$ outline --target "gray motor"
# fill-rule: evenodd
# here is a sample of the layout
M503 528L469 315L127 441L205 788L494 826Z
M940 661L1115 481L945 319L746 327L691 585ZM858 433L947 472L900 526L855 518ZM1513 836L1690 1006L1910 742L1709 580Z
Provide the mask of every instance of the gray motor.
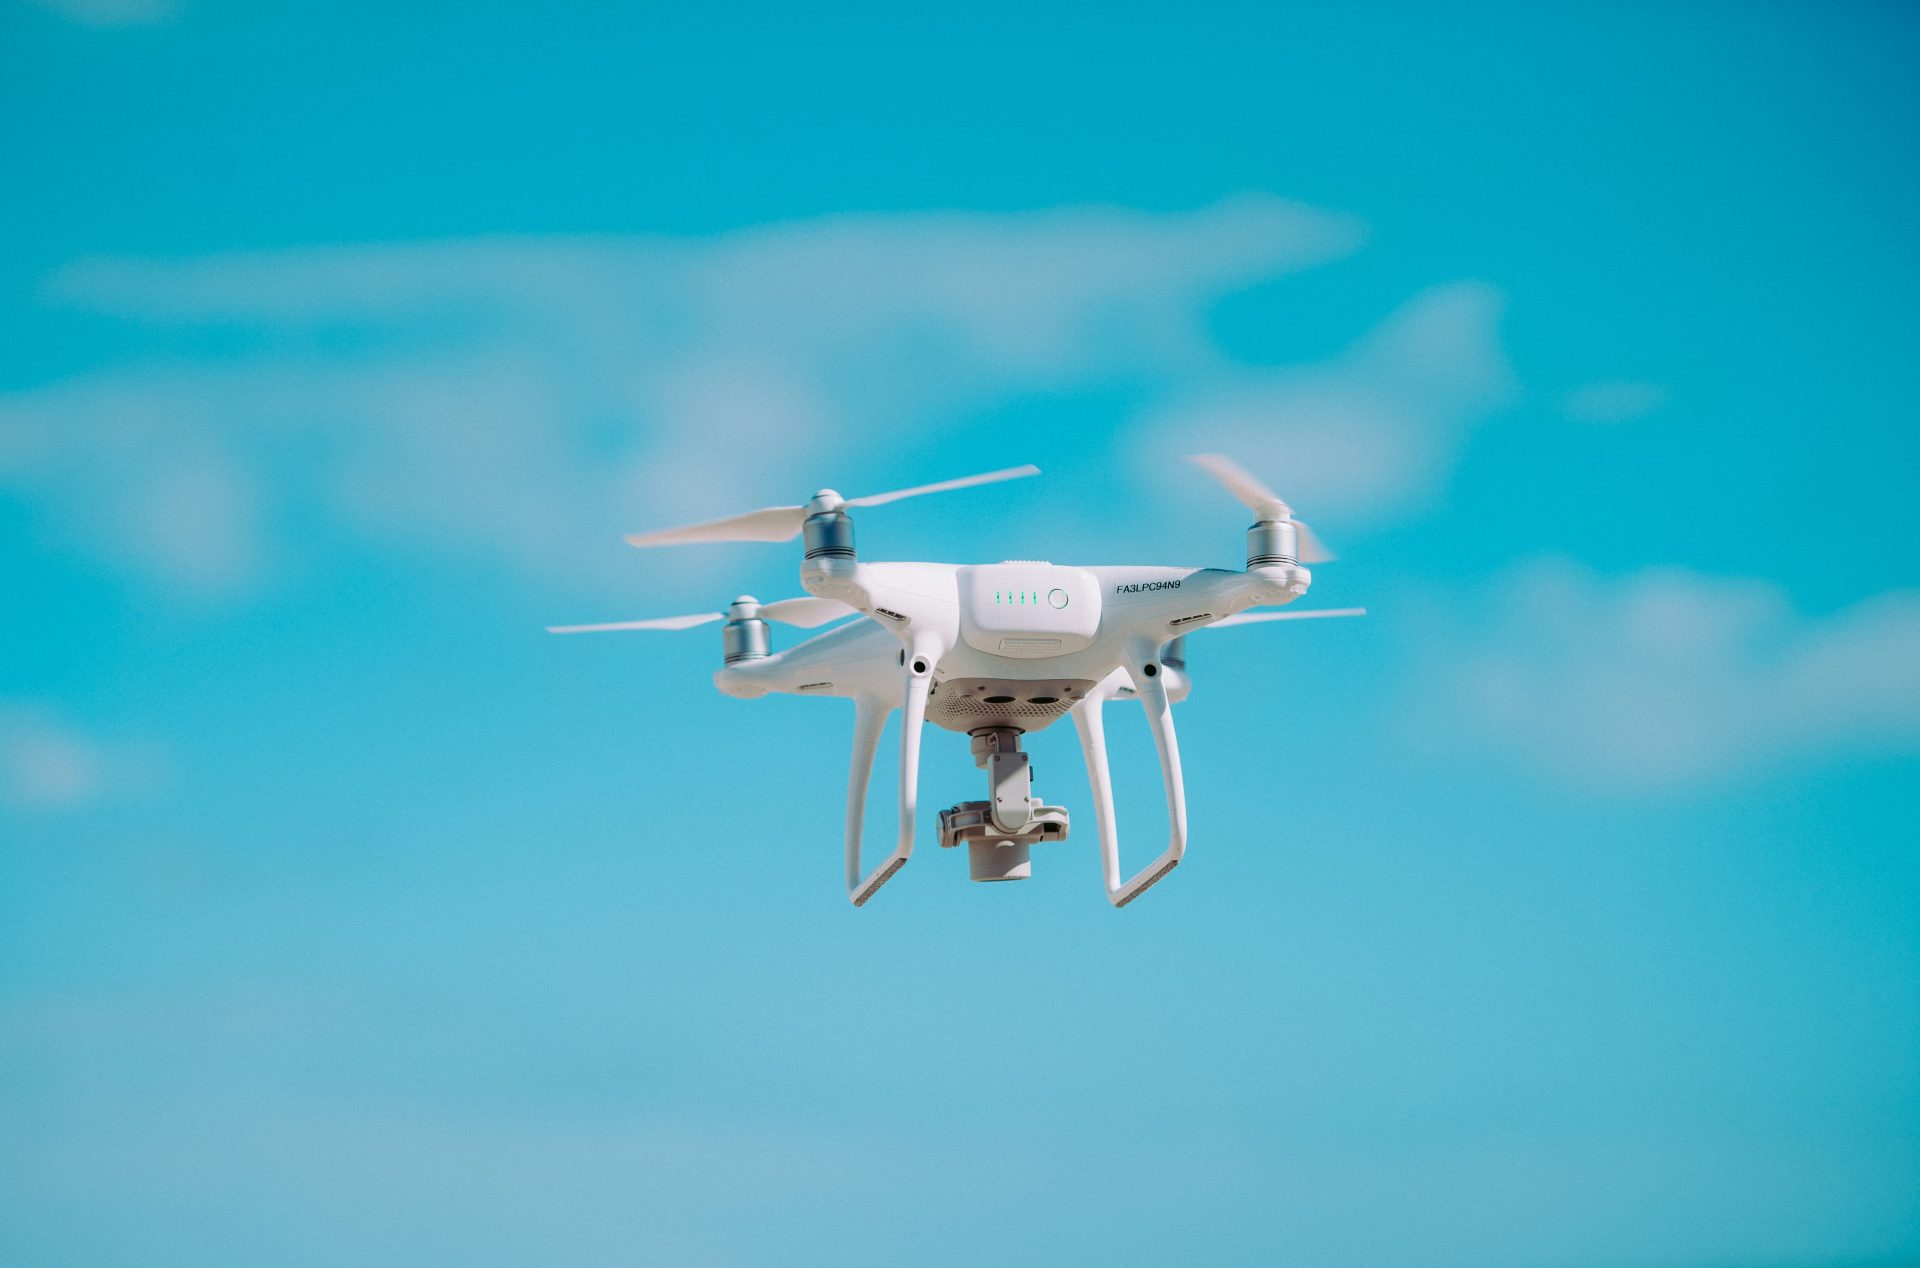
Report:
M825 557L839 557L851 559L855 556L853 523L848 514L837 508L813 513L803 522L803 537L805 558L809 560Z
M742 595L729 605L722 632L724 662L729 665L748 660L767 658L771 653L770 627L760 616L760 605L752 595Z
M1258 567L1276 565L1296 565L1299 561L1299 535L1295 522L1284 519L1264 519L1251 525L1247 531L1247 568L1251 570Z

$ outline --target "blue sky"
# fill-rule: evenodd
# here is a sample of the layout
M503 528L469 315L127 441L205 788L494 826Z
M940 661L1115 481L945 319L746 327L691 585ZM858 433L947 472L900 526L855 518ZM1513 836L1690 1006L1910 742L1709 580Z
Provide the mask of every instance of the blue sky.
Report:
M17 1264L781 1264L1874 1265L1920 1256L1920 596L1914 531L1920 21L1899 5L1114 10L673 12L626 6L266 6L193 0L47 0L0 9L0 596L0 1259ZM851 710L838 703L717 697L713 633L555 640L543 624L667 614L798 592L793 551L751 546L637 554L620 534L839 489L873 491L1033 460L1042 480L873 510L859 529L871 557L1237 564L1244 514L1175 457L1225 449L1275 483L1343 556L1317 570L1312 606L1367 605L1369 619L1217 631L1191 640L1195 693L1180 715L1193 833L1188 865L1124 913L1104 903L1080 758L1066 729L1033 737L1040 791L1077 822L1022 886L975 887L932 841L869 908L845 903L838 846ZM1145 728L1112 715L1125 848L1142 859L1164 826ZM922 805L979 796L962 738L929 736Z

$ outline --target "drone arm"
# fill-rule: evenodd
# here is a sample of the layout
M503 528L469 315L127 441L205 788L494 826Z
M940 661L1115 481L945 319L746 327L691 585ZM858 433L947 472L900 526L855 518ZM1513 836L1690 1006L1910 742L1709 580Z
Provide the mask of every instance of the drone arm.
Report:
M1093 792L1106 889L1114 907L1124 907L1178 865L1184 854L1187 835L1184 788L1163 668L1157 661L1157 647L1149 643L1130 644L1127 671L1145 710L1159 757L1168 803L1170 839L1167 849L1132 878L1122 881L1110 768L1105 742L1103 714L1108 694L1102 690L1090 693L1072 713L1083 748Z

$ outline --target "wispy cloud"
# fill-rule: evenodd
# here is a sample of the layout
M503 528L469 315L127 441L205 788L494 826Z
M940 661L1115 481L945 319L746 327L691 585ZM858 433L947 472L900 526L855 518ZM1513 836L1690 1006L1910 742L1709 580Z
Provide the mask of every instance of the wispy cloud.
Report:
M1432 734L1491 743L1576 783L1644 788L1678 785L1752 768L1787 757L1920 744L1920 590L1886 592L1828 616L1807 616L1772 582L1710 576L1677 569L1655 569L1609 577L1569 560L1549 559L1515 567L1493 585L1483 617L1448 628L1432 645L1424 672L1423 721Z
M158 775L155 754L139 745L99 739L48 707L0 701L0 807L33 812L70 810L150 786Z
M1145 465L1158 472L1180 469L1168 459L1196 449L1232 453L1281 484L1284 494L1303 508L1356 520L1378 520L1420 504L1445 483L1472 428L1511 399L1517 389L1497 331L1504 297L1486 283L1462 282L1433 288L1415 296L1341 356L1327 363L1267 371L1231 370L1166 403L1143 428L1139 451Z
M299 542L330 533L494 555L543 576L604 580L610 533L763 500L786 501L887 438L893 447L960 429L978 411L1026 394L1130 385L1165 403L1212 395L1239 376L1209 340L1204 313L1220 294L1355 250L1363 232L1352 219L1270 197L1249 197L1178 215L1083 207L1013 215L934 214L835 218L696 239L504 239L292 250L174 261L86 260L49 279L49 299L136 322L150 353L71 380L0 398L0 482L36 500L48 532L176 590L243 591ZM1491 295L1470 288L1423 298L1382 332L1382 350L1356 349L1355 368L1403 376L1382 400L1432 393L1457 414L1495 392L1502 370L1478 364Z

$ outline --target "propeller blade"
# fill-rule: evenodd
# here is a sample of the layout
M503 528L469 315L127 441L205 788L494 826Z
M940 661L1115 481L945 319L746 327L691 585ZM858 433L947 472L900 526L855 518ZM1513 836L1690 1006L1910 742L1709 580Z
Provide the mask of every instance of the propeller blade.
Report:
M779 542L791 540L800 533L807 514L804 505L767 508L721 519L647 533L628 535L625 539L628 544L638 547L725 542Z
M763 618L802 628L814 628L845 616L856 614L858 610L836 600L814 596L803 596L766 604L760 607L760 614Z
M836 600L814 596L802 596L757 606L760 618L802 628L814 628L844 616L856 614L858 610ZM547 632L561 634L642 630L683 630L725 619L726 612L709 613L621 622L549 627Z
M809 514L806 505L766 508L731 517L685 526L626 536L626 543L638 547L727 542L785 542L799 535ZM1028 465L963 478L847 500L842 504L847 507L872 507L919 495L953 490L1040 474L1036 466Z
M1297 535L1298 560L1303 563L1314 564L1332 561L1337 557L1331 552L1305 522L1293 520Z
M939 492L955 490L984 484L1040 475L1040 469L1031 463L1017 467L1004 469L978 475L846 500L845 505L849 507L868 507L882 505L910 497Z
M1220 454L1190 454L1188 460L1207 472L1231 494L1256 514L1256 519L1291 519L1291 512L1287 503L1231 458Z
M548 632L558 634L639 630L679 630L691 628L723 619L726 614L717 612L682 616L623 622L547 627Z
M1284 609L1275 611L1247 612L1229 616L1213 623L1209 628L1222 628L1237 625L1274 621L1366 616L1366 608L1324 610L1300 610Z
M1336 557L1306 523L1293 518L1290 506L1263 483L1232 459L1222 454L1190 454L1188 460L1206 471L1259 519L1277 519L1293 521L1297 531L1299 561L1311 564L1331 561Z

